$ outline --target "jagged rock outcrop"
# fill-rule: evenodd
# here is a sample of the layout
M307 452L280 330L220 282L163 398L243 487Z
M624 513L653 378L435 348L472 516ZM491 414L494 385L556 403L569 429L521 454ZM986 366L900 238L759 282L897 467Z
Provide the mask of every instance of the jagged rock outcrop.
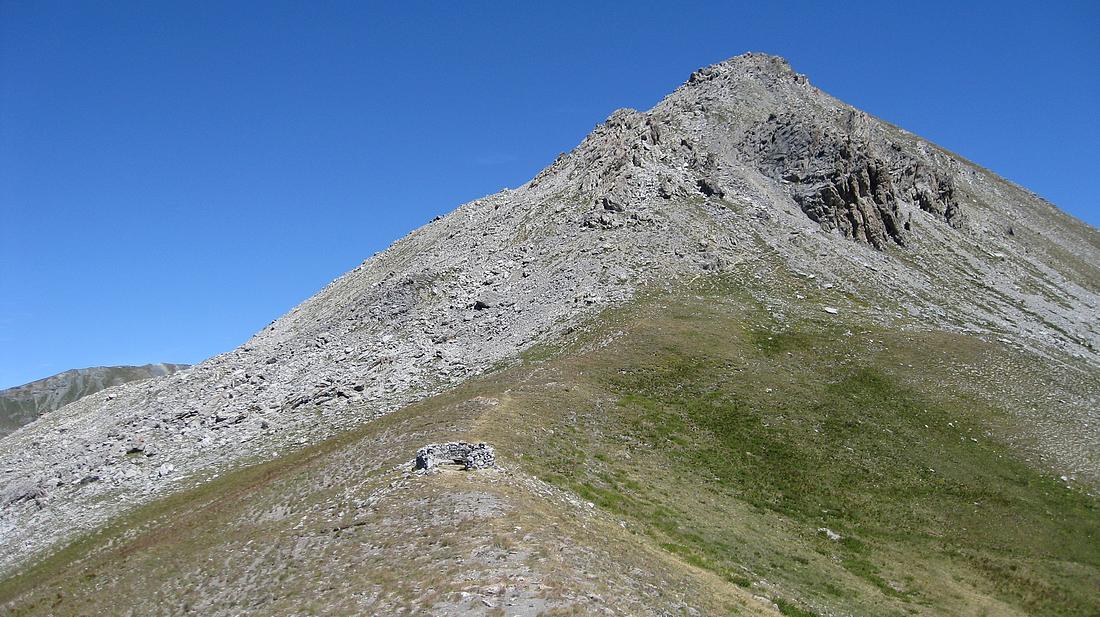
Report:
M82 399L5 438L0 454L0 494L13 497L0 507L0 572L10 572L27 560L140 504L242 463L267 460L451 387L541 341L553 341L600 310L627 301L645 287L678 285L712 273L734 274L756 280L798 275L883 307L865 319L887 320L903 311L937 327L997 333L1038 354L1070 354L1099 366L1100 338L1094 319L1100 308L1100 240L1095 231L1050 207L1046 202L922 140L855 110L821 92L779 58L750 53L701 70L647 113L621 109L527 184L471 202L419 229L345 274L234 350L164 379L123 385ZM1044 434L1035 439L1066 465L1088 471L1091 458ZM786 264L783 274L767 269L777 260ZM1099 422L1079 429L1094 436Z
M962 211L954 195L954 185L950 176L936 171L897 148L888 148L882 156L869 141L861 139L855 129L859 116L855 111L849 113L845 130L820 125L789 112L782 115L773 114L752 128L747 138L748 145L756 145L754 154L762 170L784 183L805 214L827 230L838 230L847 237L862 241L883 250L891 243L904 246L910 227L911 212L906 212L905 206L915 206L955 227L962 226Z

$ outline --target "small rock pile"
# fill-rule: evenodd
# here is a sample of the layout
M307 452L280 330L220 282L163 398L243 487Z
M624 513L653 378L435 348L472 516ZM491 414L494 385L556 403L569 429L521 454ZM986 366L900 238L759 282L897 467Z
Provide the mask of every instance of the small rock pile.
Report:
M495 452L492 446L484 443L473 444L462 441L426 445L417 451L414 469L428 471L441 464L458 464L463 465L465 470L474 470L490 468L495 465Z

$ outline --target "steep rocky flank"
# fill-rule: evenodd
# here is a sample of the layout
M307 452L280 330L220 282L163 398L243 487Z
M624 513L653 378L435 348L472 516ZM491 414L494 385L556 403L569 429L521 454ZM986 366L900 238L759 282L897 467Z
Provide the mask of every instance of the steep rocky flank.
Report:
M19 386L0 391L0 436L5 435L47 413L95 392L124 383L172 374L189 366L178 364L148 364L141 366L97 367L71 370Z
M1100 366L1100 234L1039 198L921 139L860 112L821 92L779 58L751 53L699 71L649 112L620 110L525 185L469 203L415 231L341 277L233 351L163 379L127 384L83 398L4 438L0 456L0 571L12 573L30 559L143 503L248 463L265 462L463 383L540 342L551 342L610 306L623 304L653 289L674 289L703 277L721 277L750 268L749 288L782 315L788 295L767 283L783 280L780 269L815 287L843 293L871 307L858 317L865 324L957 332L987 337L1091 379ZM1050 408L1013 410L1057 415L1057 426L1037 421L1022 441L1041 455L1043 465L1094 483L1100 481L1100 430L1096 389L1051 390Z

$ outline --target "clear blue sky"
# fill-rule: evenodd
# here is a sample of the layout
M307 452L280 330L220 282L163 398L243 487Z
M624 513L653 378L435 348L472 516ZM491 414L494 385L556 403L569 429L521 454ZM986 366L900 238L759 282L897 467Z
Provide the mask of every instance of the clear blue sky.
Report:
M1100 2L976 2L960 10L954 2L868 3L713 2L709 3L497 2L103 2L0 1L0 388L75 367L164 361L193 363L231 348L342 273L410 230L465 201L526 181L619 107L649 108L697 68L749 50L781 54L820 87L854 105L931 139L1029 188L1095 226L1100 220L1096 183L1100 162Z

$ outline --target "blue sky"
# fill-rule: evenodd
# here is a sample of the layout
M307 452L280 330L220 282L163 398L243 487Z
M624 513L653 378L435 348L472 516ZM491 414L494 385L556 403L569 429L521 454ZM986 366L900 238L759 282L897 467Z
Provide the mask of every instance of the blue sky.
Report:
M772 2L720 3L238 2L0 2L0 388L75 367L146 362L196 362L231 348L342 273L412 229L467 200L523 183L619 107L649 108L697 68L748 50L784 55L822 89L1019 182L1094 226L1100 222L1095 183L1100 165L1100 3L949 2L842 4Z

